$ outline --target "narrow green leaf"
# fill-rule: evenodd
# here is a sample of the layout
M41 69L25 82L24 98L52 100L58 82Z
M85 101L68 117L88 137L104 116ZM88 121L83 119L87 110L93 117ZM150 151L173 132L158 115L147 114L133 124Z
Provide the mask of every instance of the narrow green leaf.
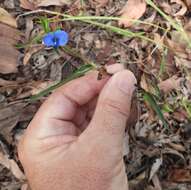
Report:
M49 19L45 17L41 17L40 19L40 23L43 28L43 29L45 33L49 33L51 30L49 24Z
M165 49L162 53L162 58L160 66L159 75L159 77L163 77L162 76L165 72L166 61L166 57L168 52L168 50L166 47Z
M33 44L40 44L42 40L42 35L43 37L44 33L40 34L39 34L32 39L27 43L23 44L18 44L14 46L18 49L25 48L26 48L32 45Z
M66 79L57 83L57 84L51 86L37 94L30 97L29 101L35 101L47 95L54 90L59 87L74 79L78 78L82 76L87 72L94 69L93 65L87 64L85 65L83 65L77 70L73 73Z
M177 22L177 21L166 14L158 7L157 6L152 0L146 0L146 3L152 7L164 18L170 23L173 28L177 30L180 34L187 42L189 48L191 48L191 40L187 33L181 24Z
M191 119L191 103L188 99L184 97L181 102L182 105L185 109L188 115L189 119Z
M168 126L163 114L160 108L156 102L153 96L149 92L143 91L143 97L145 101L149 104L154 111L155 111L159 118L162 122L165 128L168 128Z
M173 109L172 106L168 105L170 104L165 103L162 108L162 111L167 113L171 113L175 111Z
M177 30L180 30L181 26L176 21L166 14L159 8L157 6L152 0L146 0L146 3L152 7L162 16Z

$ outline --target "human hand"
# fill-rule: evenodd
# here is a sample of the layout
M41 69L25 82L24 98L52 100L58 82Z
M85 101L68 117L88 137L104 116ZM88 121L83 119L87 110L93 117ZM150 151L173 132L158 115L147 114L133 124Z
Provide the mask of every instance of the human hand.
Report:
M109 77L100 81L97 80L97 73L94 72L83 77L70 82L54 92L41 107L34 118L29 125L19 145L19 157L23 166L30 185L32 190L119 190L128 190L128 184L123 161L123 155L122 151L124 134L127 120L130 112L131 100L136 80L133 74L128 69L115 73L110 79Z

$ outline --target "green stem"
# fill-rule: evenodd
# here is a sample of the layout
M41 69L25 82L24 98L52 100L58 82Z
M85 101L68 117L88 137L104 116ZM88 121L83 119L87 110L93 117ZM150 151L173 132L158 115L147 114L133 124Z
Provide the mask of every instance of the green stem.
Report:
M29 102L32 102L37 100L40 99L40 98L45 96L52 92L52 91L65 84L74 79L84 76L84 74L91 70L95 69L96 68L92 65L82 65L77 71L72 74L66 79L55 84L51 86L37 94L30 97Z

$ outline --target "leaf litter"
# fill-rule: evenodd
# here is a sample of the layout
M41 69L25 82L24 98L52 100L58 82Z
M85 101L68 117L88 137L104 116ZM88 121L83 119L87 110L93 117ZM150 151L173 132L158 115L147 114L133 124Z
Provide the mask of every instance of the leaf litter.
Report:
M0 73L6 74L11 73L16 73L17 71L17 66L18 62L19 52L14 46L19 40L20 38L19 31L14 27L13 27L12 23L8 22L7 23L3 21L2 23L0 20L0 29L1 27L0 34L0 61L1 59L0 66ZM6 15L4 19L5 21L8 16L9 19L9 15ZM17 21L15 20L14 20L15 22ZM9 24L11 24L10 25L6 25ZM11 19L13 19L12 17ZM8 55L10 56L7 56Z
M1 3L0 16L0 60L0 145L0 186L2 190L9 189L27 189L28 186L18 160L16 152L18 141L30 121L41 104L51 92L59 86L77 77L81 76L87 71L98 66L102 68L106 65L120 63L133 72L138 80L138 84L132 104L132 110L127 125L126 135L124 139L124 157L130 190L144 189L149 190L191 190L191 156L190 152L191 134L191 112L190 51L190 19L189 19L191 4L189 0L154 1L148 0L123 0L119 1L107 0L92 0L88 1L70 0L51 1L47 0L22 0L18 3L11 4L9 8L10 0L5 0ZM40 43L47 27L54 31L59 28L68 32L71 40L68 45L57 52L50 48L46 48ZM89 17L94 15L107 17L107 19L88 19L74 20L80 16ZM103 77L101 72L99 78ZM44 10L39 10L42 6Z
M62 6L71 4L71 0L53 0L55 1L49 0L37 0L33 1L27 0L20 0L20 6L25 9L32 10L38 9L40 7L56 6Z
M124 7L123 8L120 12L119 14L121 15L121 19L119 21L119 25L121 26L128 27L132 25L133 24L132 20L137 20L142 17L146 10L146 4L145 0L128 0Z

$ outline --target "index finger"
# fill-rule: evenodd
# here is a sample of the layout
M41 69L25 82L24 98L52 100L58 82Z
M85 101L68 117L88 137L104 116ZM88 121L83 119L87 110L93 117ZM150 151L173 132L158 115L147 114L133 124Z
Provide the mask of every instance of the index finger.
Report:
M94 71L80 78L74 80L61 87L54 92L41 107L29 126L28 131L33 131L33 134L37 135L39 139L46 138L52 136L64 134L70 134L77 135L77 129L72 121L76 115L76 113L80 110L79 107L86 104L91 100L98 95L109 78L108 76L101 80L97 80L98 72ZM29 133L32 134L32 132Z
M97 95L101 90L105 84L108 79L108 77L102 80L97 80L97 74L99 74L95 71L83 77L76 79L57 89L48 99L42 106L39 111L38 114L40 118L53 118L65 120L72 120L76 113L77 107L81 106L87 103Z

